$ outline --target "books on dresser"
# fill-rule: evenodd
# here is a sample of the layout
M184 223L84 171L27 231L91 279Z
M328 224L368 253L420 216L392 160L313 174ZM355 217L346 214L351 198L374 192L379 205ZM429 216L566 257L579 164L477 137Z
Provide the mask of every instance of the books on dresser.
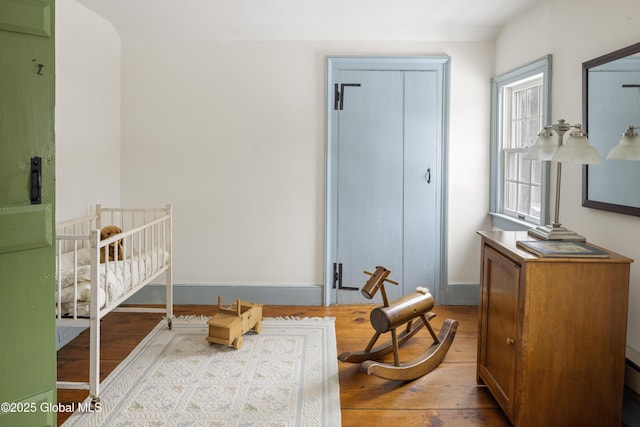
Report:
M608 258L609 256L607 252L583 242L559 240L521 240L516 242L517 246L540 257L556 257L563 258L567 257L578 258Z

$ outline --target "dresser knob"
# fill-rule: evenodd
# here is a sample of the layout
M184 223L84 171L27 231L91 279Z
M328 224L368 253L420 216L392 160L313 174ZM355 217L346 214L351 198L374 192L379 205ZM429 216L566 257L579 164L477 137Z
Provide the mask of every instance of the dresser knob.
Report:
M515 340L512 338L507 338L506 341L507 345L513 345L515 344Z

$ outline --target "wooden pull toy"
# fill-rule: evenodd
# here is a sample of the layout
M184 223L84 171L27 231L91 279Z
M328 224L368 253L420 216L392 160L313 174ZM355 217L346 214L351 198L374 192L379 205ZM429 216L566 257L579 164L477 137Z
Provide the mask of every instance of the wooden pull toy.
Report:
M454 338L458 325L456 320L448 319L444 321L440 332L437 336L428 321L436 315L431 311L435 305L433 297L426 288L418 288L414 292L389 303L384 287L385 282L397 285L399 283L388 278L390 270L378 265L374 273L364 271L370 278L361 290L362 295L371 300L379 290L381 293L384 306L373 309L370 315L370 321L375 332L364 351L348 352L343 353L338 356L339 361L354 363L361 363L360 370L370 375L374 375L385 379L410 381L419 378L437 367L448 351ZM434 342L422 355L410 362L401 363L399 356L399 347L416 334L424 326L428 330ZM381 334L391 331L391 341L373 348ZM392 351L394 356L394 365L377 361ZM398 334L395 330L405 324L406 328Z
M207 321L209 332L207 338L207 342L231 346L236 349L240 349L243 343L242 335L250 330L259 333L262 331L262 305L249 302L244 302L237 298L236 305L222 306L222 297L218 295L218 312Z

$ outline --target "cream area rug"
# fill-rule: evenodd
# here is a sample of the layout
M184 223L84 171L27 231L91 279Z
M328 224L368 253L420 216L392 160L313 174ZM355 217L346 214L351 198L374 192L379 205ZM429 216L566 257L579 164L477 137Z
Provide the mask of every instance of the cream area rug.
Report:
M207 343L207 318L175 319L171 330L167 329L166 321L162 321L102 383L100 394L100 410L92 412L76 412L64 424L64 426L319 426L335 427L341 425L339 389L334 318L278 319L264 318L262 333L247 332L243 337L244 343L240 349Z

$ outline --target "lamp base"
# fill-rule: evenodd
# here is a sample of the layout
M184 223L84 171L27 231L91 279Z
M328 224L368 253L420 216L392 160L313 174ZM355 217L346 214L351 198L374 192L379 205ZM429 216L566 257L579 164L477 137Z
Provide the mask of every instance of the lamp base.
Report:
M543 240L563 240L586 241L586 238L580 235L575 232L564 227L560 224L555 223L547 225L535 227L528 230L528 234Z

